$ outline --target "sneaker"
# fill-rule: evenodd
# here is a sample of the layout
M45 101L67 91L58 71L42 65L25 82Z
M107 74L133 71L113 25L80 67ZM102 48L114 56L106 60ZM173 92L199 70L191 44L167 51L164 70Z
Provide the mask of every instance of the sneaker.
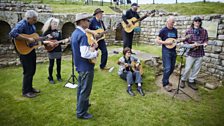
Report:
M51 84L55 84L54 79L53 81L53 77L48 77L48 79Z
M62 79L61 78L57 78L58 81L61 82L62 82Z
M196 82L188 82L188 86L194 90L198 90L198 88L195 83Z
M108 70L112 67L107 67L107 66L103 68L99 68L102 70Z
M140 94L140 95L144 96L145 95L141 86L138 86L137 90Z
M172 88L168 85L162 87L168 92L171 92L172 90Z
M135 95L132 91L131 87L128 87L127 92L130 96L135 96Z
M182 88L185 88L185 81L181 80L180 81L180 85L178 85Z
M55 84L55 81L53 80L49 80L49 81L51 84Z
M40 90L33 88L32 87L32 92L35 93L40 93Z
M92 114L86 113L85 115L81 116L77 116L78 119L89 119L93 118Z
M27 92L29 93L24 93L23 96L29 98L33 98L37 96L37 95L32 92Z

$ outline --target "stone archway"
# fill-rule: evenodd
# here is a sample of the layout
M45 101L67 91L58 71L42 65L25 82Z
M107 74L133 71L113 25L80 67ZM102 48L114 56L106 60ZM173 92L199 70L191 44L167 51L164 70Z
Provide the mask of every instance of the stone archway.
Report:
M39 33L37 34L42 35L42 31L41 30L44 24L42 22L38 22L34 24L36 28L36 33Z
M0 44L11 44L10 41L9 32L11 31L11 27L10 26L7 22L0 20Z
M62 38L64 39L70 37L72 33L75 29L75 25L73 23L69 22L65 23L62 27Z

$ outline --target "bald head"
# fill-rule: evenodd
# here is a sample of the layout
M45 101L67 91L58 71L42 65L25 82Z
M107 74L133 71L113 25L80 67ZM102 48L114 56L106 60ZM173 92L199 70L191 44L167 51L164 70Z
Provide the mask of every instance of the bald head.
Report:
M168 17L167 22L167 28L172 29L174 25L175 21L175 18L173 16L169 16L171 17Z

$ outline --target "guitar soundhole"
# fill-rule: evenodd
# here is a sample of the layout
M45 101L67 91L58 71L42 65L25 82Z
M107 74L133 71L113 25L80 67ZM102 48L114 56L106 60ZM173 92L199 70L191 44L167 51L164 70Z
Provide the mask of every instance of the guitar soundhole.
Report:
M27 44L29 45L27 46L32 47L39 44L38 43L37 41L36 41L32 43Z

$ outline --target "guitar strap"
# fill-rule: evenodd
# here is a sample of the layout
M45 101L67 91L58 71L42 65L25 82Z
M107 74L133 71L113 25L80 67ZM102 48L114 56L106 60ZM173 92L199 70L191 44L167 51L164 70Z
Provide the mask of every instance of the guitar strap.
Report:
M131 59L132 58L126 59L124 55L123 57L125 61L125 63L130 64L131 64ZM133 72L132 68L130 67L126 67L126 71L132 71Z
M106 29L102 20L100 20L101 29L102 28L103 28L105 32Z

